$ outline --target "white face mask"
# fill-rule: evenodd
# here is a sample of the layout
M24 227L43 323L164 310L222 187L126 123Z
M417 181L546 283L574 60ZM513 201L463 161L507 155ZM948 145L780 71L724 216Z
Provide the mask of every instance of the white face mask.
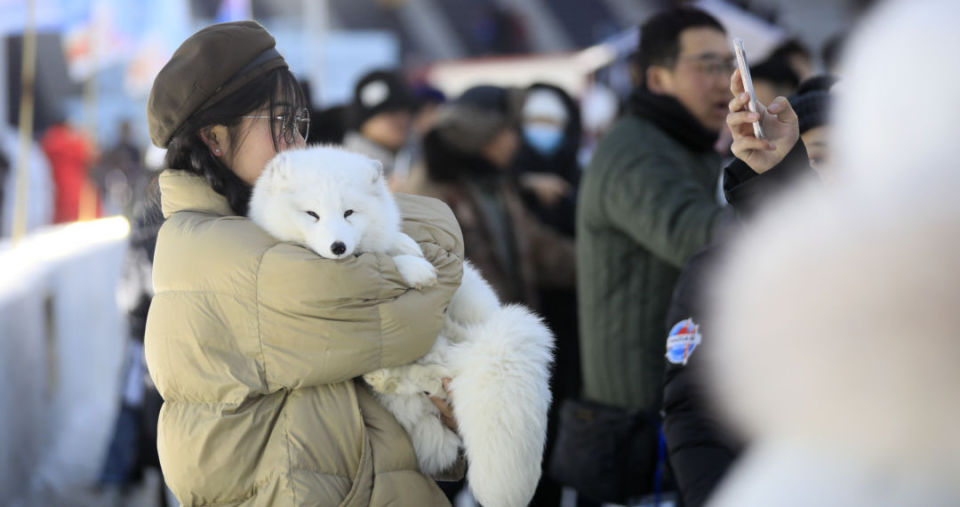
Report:
M542 124L526 124L523 128L523 135L526 142L539 153L543 155L551 155L559 149L563 140L564 134L562 129L558 126Z

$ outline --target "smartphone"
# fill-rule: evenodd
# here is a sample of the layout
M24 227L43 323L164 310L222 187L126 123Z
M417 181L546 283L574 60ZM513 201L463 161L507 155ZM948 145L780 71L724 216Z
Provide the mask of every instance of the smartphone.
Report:
M733 38L734 50L744 89L748 92L749 96L748 108L752 112L758 112L757 101L748 64L743 46L743 41L739 38ZM764 133L759 121L752 122L755 138L764 139Z

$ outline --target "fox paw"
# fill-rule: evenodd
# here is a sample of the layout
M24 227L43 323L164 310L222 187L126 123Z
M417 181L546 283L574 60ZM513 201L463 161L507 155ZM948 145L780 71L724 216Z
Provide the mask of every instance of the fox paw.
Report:
M418 289L436 285L437 281L436 269L425 258L409 255L398 255L393 258L401 276L410 287L414 287Z

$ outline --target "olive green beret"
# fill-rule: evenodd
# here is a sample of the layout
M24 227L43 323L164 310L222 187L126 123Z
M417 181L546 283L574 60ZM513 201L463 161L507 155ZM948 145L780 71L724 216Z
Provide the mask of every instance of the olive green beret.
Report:
M156 77L150 92L147 107L147 116L150 138L157 147L165 148L178 128L196 112L204 109L233 93L252 80L275 68L288 66L275 47L275 38L256 21L241 21L211 25L197 32L184 41Z

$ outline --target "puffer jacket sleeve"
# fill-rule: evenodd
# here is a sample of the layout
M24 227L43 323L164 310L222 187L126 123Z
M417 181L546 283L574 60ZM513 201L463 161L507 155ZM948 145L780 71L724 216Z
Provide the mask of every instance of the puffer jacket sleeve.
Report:
M401 278L391 257L384 254L366 253L339 261L321 258L307 249L287 243L275 245L263 255L258 272L258 322L263 370L269 389L296 388L340 382L385 367L407 364L427 354L442 327L445 310L462 277L463 242L459 227L450 209L439 200L412 196L397 196L403 219L403 230L419 243L427 259L437 268L438 285L420 290L407 287Z

